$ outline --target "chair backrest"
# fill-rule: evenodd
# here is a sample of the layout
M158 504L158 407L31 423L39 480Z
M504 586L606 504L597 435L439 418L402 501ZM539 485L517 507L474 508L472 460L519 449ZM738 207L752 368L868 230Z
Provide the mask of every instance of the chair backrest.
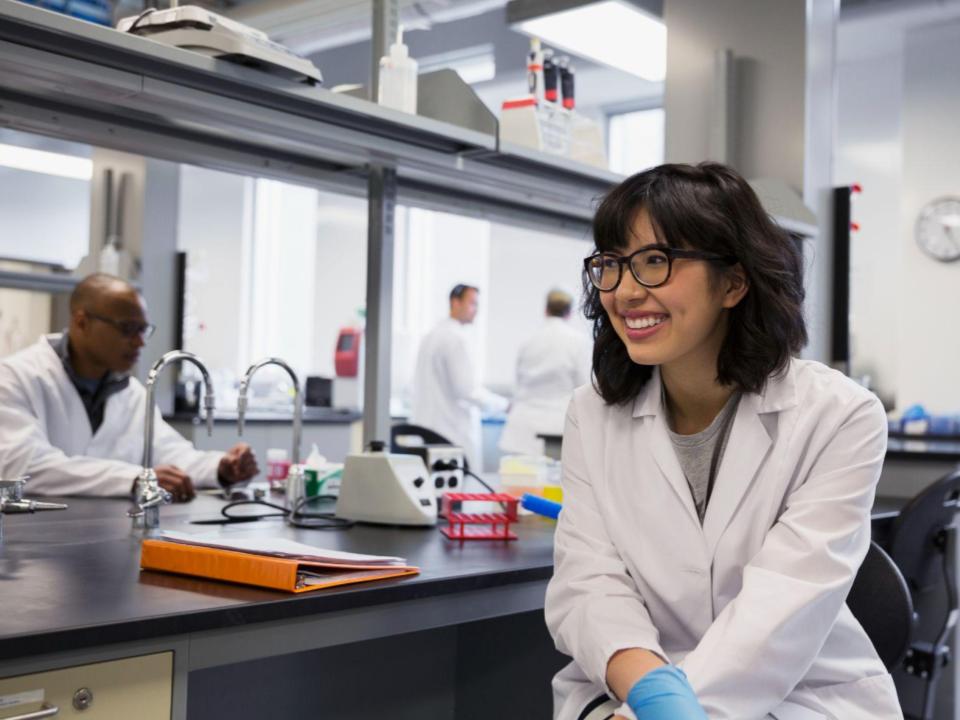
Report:
M847 599L847 605L869 636L878 654L888 670L892 670L902 662L912 640L914 617L911 593L902 575L889 555L876 542L872 542L869 551L859 570Z
M952 524L960 503L960 467L929 486L919 493L904 506L891 526L887 550L913 590L922 591L942 582L941 555L934 547L943 529Z

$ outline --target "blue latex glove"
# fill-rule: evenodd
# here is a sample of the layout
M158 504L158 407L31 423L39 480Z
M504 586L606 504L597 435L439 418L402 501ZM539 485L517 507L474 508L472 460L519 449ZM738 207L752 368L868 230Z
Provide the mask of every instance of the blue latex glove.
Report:
M649 672L630 689L626 701L639 720L708 720L705 712L701 706L684 672L674 665L665 665Z

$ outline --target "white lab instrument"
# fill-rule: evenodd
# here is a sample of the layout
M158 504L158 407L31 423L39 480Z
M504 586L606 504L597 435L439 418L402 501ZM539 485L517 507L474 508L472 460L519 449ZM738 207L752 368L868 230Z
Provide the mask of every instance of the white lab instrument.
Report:
M264 33L198 6L187 5L163 10L146 11L138 15L121 19L117 25L117 30L144 36L155 41L255 68L295 81L318 85L322 83L322 73L311 61L274 42Z
M144 386L131 376L128 386L107 398L102 424L94 434L81 398L67 374L61 359L50 343L60 341L61 335L41 336L35 344L0 360L0 476L13 477L26 474L31 476L31 493L38 495L84 495L129 497L133 481L141 471L146 394ZM216 487L217 469L223 453L198 451L162 419L158 408L155 412L154 458L158 464L176 465L190 476L196 487Z
M446 444L423 444L421 445L401 445L396 448L397 453L416 455L422 459L429 474L426 482L434 488L438 503L445 492L459 492L464 486L464 454L462 448Z
M838 372L814 361L792 360L783 376L771 376L762 392L742 394L704 520L700 522L689 487L670 440L659 372L655 372L634 402L607 405L590 385L577 389L571 404L564 441L563 478L564 507L555 535L555 571L546 593L545 617L558 649L576 659L554 679L556 720L575 720L585 704L604 692L607 661L618 647L647 648L682 668L711 718L791 717L806 720L892 720L902 718L894 685L871 641L844 601L870 543L870 511L888 440L886 417L878 398Z
M437 507L434 486L428 482L429 474L423 460L416 455L386 453L382 451L383 443L374 442L370 451L347 456L345 463L336 509L336 517L362 522L397 525L431 526L437 523Z

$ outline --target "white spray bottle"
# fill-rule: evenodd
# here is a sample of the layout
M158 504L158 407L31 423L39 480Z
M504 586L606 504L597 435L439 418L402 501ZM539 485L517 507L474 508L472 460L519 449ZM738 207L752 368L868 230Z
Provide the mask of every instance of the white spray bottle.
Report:
M391 45L389 54L380 59L378 99L380 105L413 114L417 113L417 84L418 66L417 61L409 57L408 47L402 42L402 27L399 26L395 43Z

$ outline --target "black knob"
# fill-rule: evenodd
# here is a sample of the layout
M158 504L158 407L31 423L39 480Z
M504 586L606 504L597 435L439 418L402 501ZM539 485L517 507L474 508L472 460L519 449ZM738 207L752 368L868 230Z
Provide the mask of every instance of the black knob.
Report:
M369 443L369 450L372 452L382 452L385 450L386 444L384 441L374 440Z
M455 476L451 476L448 481L449 487L453 488L457 486L458 484L458 478Z
M424 479L421 477L416 477L418 478L414 479L413 483L416 488L420 488L424 483Z
M444 481L442 477L439 476L435 478L435 486L437 489L441 489L444 485Z
M459 467L459 463L457 459L455 458L451 458L447 466L451 469L456 469Z

